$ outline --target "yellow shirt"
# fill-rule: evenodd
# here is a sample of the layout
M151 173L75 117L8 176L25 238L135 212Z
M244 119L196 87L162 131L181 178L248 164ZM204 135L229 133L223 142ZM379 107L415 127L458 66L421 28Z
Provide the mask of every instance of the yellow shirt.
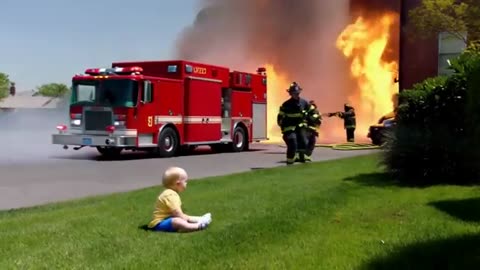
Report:
M180 197L177 192L171 189L165 189L158 197L155 205L155 209L153 213L153 218L147 227L152 228L154 227L164 219L171 216L173 211L181 208L181 201Z

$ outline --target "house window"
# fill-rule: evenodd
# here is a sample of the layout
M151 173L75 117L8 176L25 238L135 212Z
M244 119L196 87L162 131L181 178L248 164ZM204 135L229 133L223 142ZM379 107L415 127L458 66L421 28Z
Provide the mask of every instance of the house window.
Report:
M438 41L439 48L438 59L438 75L450 75L453 71L449 69L449 60L452 60L460 55L466 48L466 44L463 40L448 33L443 32L439 34ZM463 35L466 37L466 34Z

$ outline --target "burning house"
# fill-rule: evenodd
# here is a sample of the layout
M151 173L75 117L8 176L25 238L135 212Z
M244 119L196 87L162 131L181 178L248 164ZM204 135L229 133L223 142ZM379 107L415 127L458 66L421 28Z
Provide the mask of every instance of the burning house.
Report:
M324 1L298 0L201 0L203 6L192 25L183 31L177 42L177 57L195 61L205 61L247 70L251 70L260 65L267 67L269 90L268 118L269 138L280 141L280 133L276 125L276 114L281 103L289 97L285 90L291 81L298 81L304 90L303 97L315 100L321 112L340 110L347 101L356 107L358 136L361 140L371 124L377 121L379 117L391 111L393 107L392 95L428 77L437 75L439 71L439 45L437 40L412 40L403 30L408 23L407 11L418 5L421 0L386 1L382 0L346 0ZM324 119L319 140L326 142L344 140L344 131L341 121L334 119Z

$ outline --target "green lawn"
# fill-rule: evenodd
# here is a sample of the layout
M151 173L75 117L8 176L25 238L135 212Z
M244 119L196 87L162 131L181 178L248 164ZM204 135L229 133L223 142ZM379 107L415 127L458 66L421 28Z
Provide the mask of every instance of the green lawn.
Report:
M158 233L145 231L141 227L149 221L154 201L160 189L151 188L133 192L93 198L23 210L0 212L0 269L255 269L443 269L448 266L457 269L468 266L476 268L480 262L480 189L476 187L463 187L447 186L424 188L402 187L388 180L377 166L377 155L274 169L258 170L247 173L190 182L187 191L182 195L185 212L192 214L212 213L213 222L207 230L189 234Z

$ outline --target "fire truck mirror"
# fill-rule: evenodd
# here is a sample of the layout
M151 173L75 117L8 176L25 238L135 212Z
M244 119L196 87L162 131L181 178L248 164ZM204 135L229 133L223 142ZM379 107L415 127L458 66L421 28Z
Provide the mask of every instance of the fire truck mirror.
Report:
M144 81L143 93L142 98L142 103L150 103L152 100L152 85L150 81Z

